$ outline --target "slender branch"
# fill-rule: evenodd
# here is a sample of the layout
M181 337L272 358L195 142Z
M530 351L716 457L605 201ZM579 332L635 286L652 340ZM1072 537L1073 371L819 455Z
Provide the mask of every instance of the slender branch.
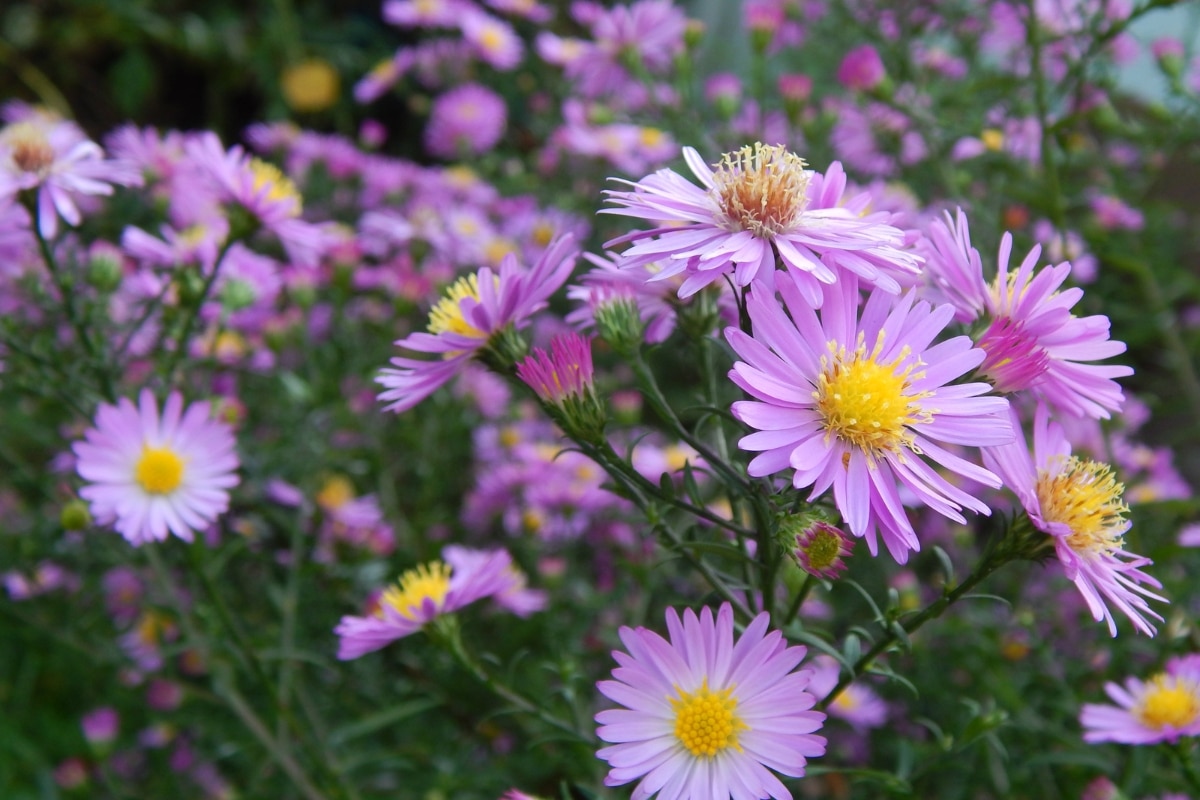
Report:
M164 374L167 384L173 385L175 373L188 348L188 342L204 304L211 292L227 254L231 248L239 239L235 236L230 236L222 246L213 264L212 270L206 279L197 298L185 319L181 333L176 342L175 348L168 360Z

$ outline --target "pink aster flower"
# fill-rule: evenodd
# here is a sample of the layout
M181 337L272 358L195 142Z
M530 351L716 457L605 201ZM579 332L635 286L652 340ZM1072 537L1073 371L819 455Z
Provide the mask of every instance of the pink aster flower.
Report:
M235 438L229 425L211 418L209 402L193 403L185 409L180 393L171 393L160 414L154 395L144 388L137 406L123 397L116 406L100 404L93 427L85 432L85 439L74 444L78 473L86 482L79 495L90 502L91 514L101 524L111 524L133 545L165 539L169 533L191 542L194 531L204 531L229 505L229 490L238 484Z
M888 713L887 704L874 690L860 682L855 682L846 687L827 704L829 716L843 719L860 732L883 725L887 719ZM829 655L819 655L814 660L815 671L809 689L819 700L824 698L837 686L841 665Z
M416 332L396 342L397 346L412 351L437 355L437 360L423 360L401 357L390 359L396 369L384 368L376 381L386 388L377 398L388 403L384 410L402 412L414 406L461 371L471 358L479 354L504 329L523 327L529 319L570 276L578 254L572 235L568 234L557 238L530 270L521 269L512 253L505 256L497 272L485 267L453 284L431 311L428 332Z
M1130 526L1124 515L1129 510L1122 499L1124 489L1107 464L1075 457L1059 423L1050 421L1048 408L1040 403L1035 413L1032 456L1022 435L1010 444L984 449L984 462L1002 476L1005 484L1016 494L1034 526L1052 537L1056 554L1068 579L1075 583L1096 621L1106 620L1113 637L1118 632L1109 604L1126 615L1138 630L1152 636L1156 629L1146 618L1163 619L1149 608L1146 598L1165 602L1164 598L1145 589L1142 584L1161 589L1161 583L1139 569L1152 561L1123 550L1123 536ZM1010 423L1019 434L1021 424L1013 411Z
M520 63L524 54L524 47L520 38L509 24L488 14L471 9L468 13L461 14L460 24L464 38L479 58L490 66L500 71L510 71Z
M788 647L779 631L766 632L770 615L759 614L734 641L732 606L723 603L715 619L709 607L698 616L688 608L681 619L673 608L666 615L670 641L647 629L622 627L618 633L628 652L614 651L618 665L612 679L597 683L599 692L624 707L597 713L598 737L611 744L596 753L611 766L604 784L615 787L641 778L631 797L642 800L658 794L663 798L772 798L791 800L792 795L771 770L793 777L804 776L807 759L825 754L825 738L817 734L826 716L812 709L816 699L807 691L811 670L793 671L807 653L805 647Z
M1105 691L1116 705L1085 704L1080 716L1084 741L1091 743L1108 741L1136 745L1178 741L1182 737L1200 736L1200 655L1171 658L1165 670L1144 681L1134 677L1127 678L1124 686L1111 682L1106 684Z
M984 281L981 255L971 245L967 218L960 210L954 218L936 222L928 232L931 245L928 274L945 297L956 307L958 322L969 323L982 318L991 320L977 344L988 354L980 370L1000 392L1030 391L1038 399L1072 415L1105 419L1125 401L1120 386L1112 379L1132 374L1131 367L1088 363L1118 355L1126 350L1124 343L1109 339L1110 320L1102 315L1077 317L1069 311L1083 296L1082 288L1062 288L1073 268L1066 262L1034 271L1041 252L1040 245L1034 247L1014 272L1008 269L1013 237L1006 232L999 247L997 276L990 283Z
M114 184L127 186L142 185L142 175L134 162L118 159L106 159L100 146L87 138L75 123L32 116L0 128L0 200L26 190L36 191L37 227L42 236L50 240L57 235L59 216L73 227L83 220L76 201L77 196L112 195Z
M824 304L818 314L788 279L778 281L787 313L770 292L756 286L746 301L755 335L730 327L725 336L742 361L735 363L729 378L756 399L733 403L733 415L757 431L739 441L741 449L760 452L748 466L750 476L768 476L790 467L795 488L812 486L811 500L833 488L835 504L853 535L865 538L872 556L877 553L876 530L881 531L887 548L900 564L920 545L900 499L901 485L918 501L961 523L963 507L989 514L988 505L948 482L928 461L960 476L998 488L997 476L945 448L941 444L983 446L1011 441L1013 434L1005 415L1007 400L982 395L991 388L987 383L948 384L977 366L985 356L963 335L933 345L932 341L951 322L953 307L916 303L911 291L898 300L876 290L859 312L859 289L852 275L825 289Z
M817 307L821 301L821 285L834 283L840 274L856 274L869 284L894 293L901 289L896 277L916 275L921 258L903 248L904 234L875 215L861 216L837 203L845 184L840 165L834 164L825 177L806 169L806 161L782 147L756 144L725 155L714 171L692 147L683 148L685 161L702 186L696 186L671 169L662 169L631 185L634 191L607 191L609 201L621 206L602 211L664 223L662 227L635 232L608 243L638 242L621 256L623 265L635 266L656 260L664 265L655 280L686 274L678 295L685 298L726 274L739 286L747 286L756 279L772 285L777 259L786 269L810 304Z
M879 86L886 78L886 70L877 50L868 43L854 48L847 52L837 71L837 79L845 88L860 90L870 90Z
M483 598L518 589L521 576L513 568L511 557L504 549L487 552L451 545L442 550L443 559L418 566L405 572L396 583L384 590L368 617L344 616L334 631L340 638L338 659L350 660L382 648L396 640L417 632L437 617L454 612Z
M320 228L300 219L302 199L294 183L273 164L248 155L238 146L225 150L216 134L206 131L186 144L187 154L216 189L220 202L239 206L251 215L258 224L277 237L292 261L301 266L315 266L331 242L329 235Z
M507 119L507 108L502 98L491 90L479 84L469 83L458 86L434 99L424 139L427 150L438 157L452 159L465 155L480 155L493 149L504 133Z

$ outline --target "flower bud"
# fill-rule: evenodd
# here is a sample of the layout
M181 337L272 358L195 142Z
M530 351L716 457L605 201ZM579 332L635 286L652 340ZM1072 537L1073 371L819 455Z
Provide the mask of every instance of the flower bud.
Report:
M65 530L72 531L78 531L86 529L91 526L93 521L87 503L80 499L76 498L65 504L60 514L60 523Z
M846 568L845 559L852 554L854 542L839 528L829 523L822 512L814 510L806 513L782 516L779 521L778 536L781 544L791 555L801 569L813 576L828 579L837 579Z

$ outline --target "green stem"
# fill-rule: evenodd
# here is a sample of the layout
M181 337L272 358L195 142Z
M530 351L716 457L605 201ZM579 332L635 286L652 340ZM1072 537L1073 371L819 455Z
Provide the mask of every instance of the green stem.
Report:
M797 591L789 607L780 627L785 627L791 623L798 615L801 607L813 588L817 583L816 579L806 573L804 578L804 582Z
M581 732L571 723L549 712L517 691L501 682L487 671L482 664L466 650L456 623L449 617L442 617L439 624L428 629L435 640L447 647L457 660L479 681L495 694L517 709L538 719L548 726L568 735L572 739L591 746L594 738Z
M184 320L183 328L164 370L164 376L168 386L173 385L175 373L188 349L188 343L196 322L217 278L226 256L230 249L240 239L232 235L222 246L213 264L212 270L203 285L199 296L195 299L193 304Z
M76 295L69 280L60 267L47 240L42 234L40 228L40 220L37 204L31 202L29 211L33 220L32 229L48 272L58 292L62 308L87 358L89 366L95 375L101 392L108 401L115 402L116 396L112 377L76 306L75 300Z
M943 591L943 595L920 611L902 621L895 619L888 625L883 636L855 662L851 670L841 674L838 682L825 698L815 705L818 710L824 709L846 688L868 669L877 657L891 649L902 638L912 634L928 622L939 617L949 608L975 588L981 582L1002 566L1018 557L1017 553L1010 549L1001 550L993 540L980 563L954 590Z
M1168 750L1177 761L1191 791L1195 795L1200 795L1200 775L1188 749L1181 739L1167 746Z

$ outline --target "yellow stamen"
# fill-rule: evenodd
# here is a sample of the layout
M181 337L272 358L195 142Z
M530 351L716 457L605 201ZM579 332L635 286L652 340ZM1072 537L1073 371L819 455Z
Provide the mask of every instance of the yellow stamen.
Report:
M1117 482L1110 467L1105 464L1072 456L1066 459L1054 474L1039 470L1036 490L1043 519L1068 526L1070 534L1065 538L1069 546L1077 552L1089 553L1110 552L1122 546L1124 533L1129 525L1123 516L1129 509L1122 500L1123 484Z
M1147 683L1148 690L1141 698L1134 710L1135 717L1146 726L1156 729L1170 728L1179 729L1192 724L1200 717L1200 687L1189 685L1177 677L1161 673L1151 678Z
M706 677L698 690L691 693L679 692L679 699L667 697L675 712L674 734L678 740L694 757L710 758L731 747L741 752L741 748L737 741L737 732L749 729L736 714L737 699L732 697L733 686L717 692L709 691Z
M435 334L450 332L474 338L485 338L485 333L464 319L461 301L470 298L477 302L480 300L477 272L458 280L447 289L445 294L433 308L430 313L428 328L429 332Z
M149 494L167 494L174 491L182 483L184 470L184 460L169 448L155 448L144 446L142 454L135 467L135 481Z
M297 216L301 213L302 205L302 198L291 179L284 175L277 166L257 158L250 158L249 167L253 176L253 190L256 195L264 193L268 201L281 203L287 200L292 200L289 216Z
M878 361L885 337L881 331L873 350L868 354L861 333L856 350L851 354L831 340L827 346L831 356L822 358L822 371L814 397L817 409L824 419L827 437L834 436L865 452L870 463L883 453L899 453L903 447L918 452L910 426L931 421L930 413L922 409L917 401L928 396L929 392L913 392L910 385L911 380L921 375L911 373L918 362L900 366L911 353L906 346L891 363Z
M757 143L724 155L714 172L714 192L727 228L734 231L744 230L765 238L792 229L807 204L807 189L811 174L805 170L806 161L781 146L770 146Z
M428 564L420 565L402 574L397 583L384 591L380 601L382 605L388 605L403 617L414 621L427 600L431 600L437 608L441 609L448 593L451 571L450 567L441 561L433 561ZM382 608L378 613L382 617Z
M349 479L341 475L335 475L327 479L315 497L317 504L326 511L334 511L343 506L355 497L355 490Z

